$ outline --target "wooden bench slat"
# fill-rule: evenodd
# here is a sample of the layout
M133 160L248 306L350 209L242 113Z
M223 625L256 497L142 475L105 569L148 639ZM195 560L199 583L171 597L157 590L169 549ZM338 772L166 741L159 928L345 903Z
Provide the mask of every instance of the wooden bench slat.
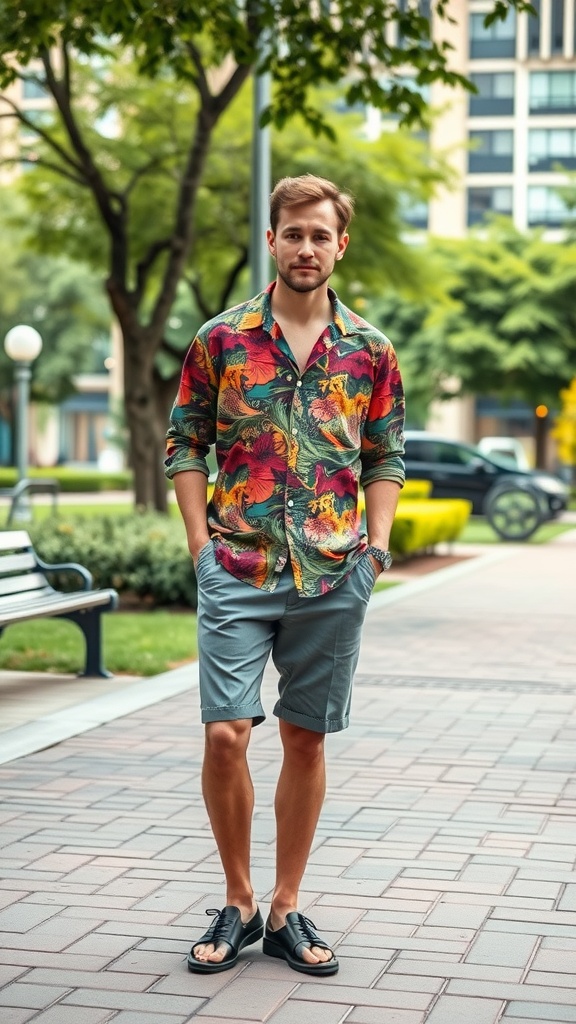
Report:
M23 576L10 576L0 580L0 596L32 591L45 590L47 586L46 578L43 574L37 573L30 573Z
M28 533L25 531L0 531L0 551L12 551L20 549L32 549L32 543Z
M22 572L35 568L37 563L33 553L27 552L3 555L0 555L0 577L8 574L12 574L16 572Z
M66 612L101 607L116 607L116 591L102 590L91 592L79 592L68 594L53 593L49 596L36 603L32 601L28 604L21 602L8 605L0 600L0 626L16 621L24 621L35 618L44 617L52 617Z

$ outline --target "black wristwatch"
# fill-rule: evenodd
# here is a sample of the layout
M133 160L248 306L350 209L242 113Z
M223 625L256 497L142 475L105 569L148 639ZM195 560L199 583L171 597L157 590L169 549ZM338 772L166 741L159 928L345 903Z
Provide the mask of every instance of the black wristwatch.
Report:
M380 563L382 572L390 569L393 561L390 551L379 548L373 545L369 545L366 549L366 553L371 555L374 559Z

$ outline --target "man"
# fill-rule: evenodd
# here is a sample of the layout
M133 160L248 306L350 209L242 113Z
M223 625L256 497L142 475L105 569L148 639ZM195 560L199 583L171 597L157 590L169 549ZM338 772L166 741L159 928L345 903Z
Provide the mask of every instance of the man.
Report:
M314 924L298 912L298 894L325 794L324 734L347 727L353 674L357 663L362 623L375 578L390 565L389 534L403 479L403 393L395 355L387 338L341 304L328 284L336 262L346 254L353 199L326 179L305 175L280 180L271 195L268 245L277 267L276 280L261 295L222 314L203 326L187 354L168 433L166 472L173 479L198 579L198 623L202 719L206 726L203 793L226 879L226 906L190 951L189 969L207 974L232 968L242 947L264 937L263 952L285 960L295 971L324 976L339 970L333 951L316 933ZM277 714L284 756L275 797L277 832L276 881L265 931L250 880L250 835L254 798L246 755L252 727L265 719L259 693L262 675L270 653L280 675ZM219 476L207 511L206 454L215 442ZM361 532L358 500L359 483L364 485L368 538Z

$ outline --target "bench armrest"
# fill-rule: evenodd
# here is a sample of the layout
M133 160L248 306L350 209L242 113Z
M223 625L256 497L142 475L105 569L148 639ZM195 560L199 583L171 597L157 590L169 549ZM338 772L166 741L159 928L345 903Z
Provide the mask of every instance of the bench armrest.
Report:
M87 568L78 563L70 563L50 564L45 562L36 555L38 567L43 571L58 572L75 572L82 578L83 582L82 590L88 591L93 589L93 576Z

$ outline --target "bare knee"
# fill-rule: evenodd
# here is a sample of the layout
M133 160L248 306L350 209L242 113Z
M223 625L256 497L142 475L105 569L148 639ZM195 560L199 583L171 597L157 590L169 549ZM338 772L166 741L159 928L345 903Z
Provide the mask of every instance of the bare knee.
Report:
M239 720L208 723L205 730L205 754L206 758L222 768L235 763L240 759L244 758L250 737L252 724L251 720Z
M280 726L280 732L285 754L288 757L292 756L312 761L317 759L321 760L324 755L324 748L325 736L326 735L281 721Z

